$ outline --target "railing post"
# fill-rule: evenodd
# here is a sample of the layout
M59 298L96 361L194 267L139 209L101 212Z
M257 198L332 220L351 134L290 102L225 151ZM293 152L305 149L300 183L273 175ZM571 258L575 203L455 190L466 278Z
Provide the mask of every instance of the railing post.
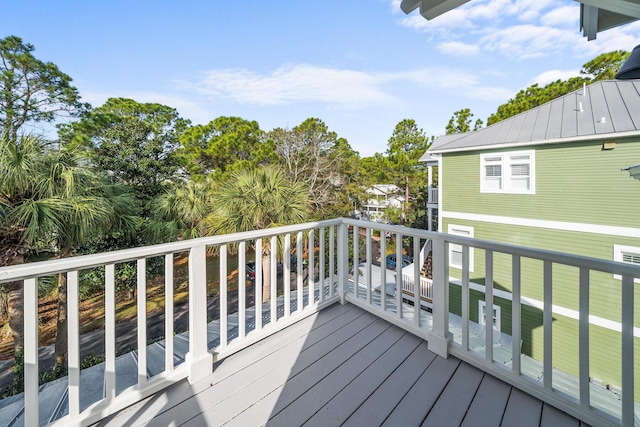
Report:
M337 257L338 265L338 289L341 305L346 303L345 297L348 284L348 225L343 222L341 222L338 227Z
M442 238L433 239L432 247L433 267L433 291L432 312L433 320L432 335L428 342L428 347L430 351L444 358L448 358L448 345L452 338L451 334L448 332L449 324L449 290L448 255L446 249L446 241Z
M190 248L189 261L189 351L186 357L186 361L189 367L189 374L188 379L191 384L205 378L213 372L213 356L208 352L207 337L207 300L206 277L206 248L205 244Z
M39 403L38 399L39 385L39 365L38 342L38 301L37 278L29 278L24 280L23 287L24 321L24 344L23 351L24 373L24 390L25 426L34 426L39 425Z

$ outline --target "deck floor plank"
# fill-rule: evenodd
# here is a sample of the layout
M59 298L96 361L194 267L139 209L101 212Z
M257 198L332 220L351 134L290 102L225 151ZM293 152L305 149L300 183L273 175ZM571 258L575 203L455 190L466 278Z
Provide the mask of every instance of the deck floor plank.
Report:
M273 363L264 363L264 359L252 367L266 373L259 377L248 375L246 370L233 377L234 381L239 381L244 385L234 393L230 393L226 387L220 387L219 391L225 398L203 408L208 413L203 415L209 424L214 422L224 424L241 414L248 406L246 402L251 402L255 404L264 404L263 399L286 384L295 390L303 392L312 384L321 381L322 377L353 356L354 352L358 349L364 347L372 340L389 328L389 324L374 317L374 322L366 324L369 316L362 316L324 339L320 340L318 345L309 346L305 351L295 350L291 352L291 358ZM344 341L339 333L344 331L348 338ZM307 372L307 375L297 375L301 372ZM357 323L358 319L363 319L363 323ZM306 370L311 365L313 369Z
M450 357L446 359L437 357L422 374L418 380L405 395L383 423L383 426L397 426L420 425L437 400L440 395L447 385L453 374L461 363L459 359Z
M335 304L245 349L216 362L213 374L206 379L191 385L185 379L103 421L97 425L160 426L260 426L302 425L315 426L341 425L348 426L377 425L393 426L426 425L459 426L476 425L499 426L579 426L578 421L564 413L451 356L445 360L430 352L425 341L351 304Z
M292 420L305 421L333 396L337 392L343 388L358 374L371 364L396 341L403 337L406 333L398 328L390 326L379 331L377 336L369 338L358 344L355 353L346 348L335 355L329 355L320 360L310 368L292 378L291 382L286 385L281 394L270 421L274 425L298 425ZM298 411L305 411L306 418L301 418Z
M472 427L480 425L487 427L500 427L509 397L511 389L507 384L490 375L485 375L481 383L477 393L462 423L462 427Z
M436 356L431 352L427 348L426 342L422 341L415 351L407 358L400 365L371 395L368 399L353 412L343 425L356 427L361 426L372 426L381 425L402 399L406 393L410 390L434 360Z
M518 389L512 388L502 422L502 426L508 427L516 425L524 427L536 427L540 425L543 403Z
M377 359L356 376L348 385L338 392L334 392L327 397L327 387L314 394L317 402L329 398L326 404L322 405L316 413L302 425L317 426L340 425L345 422L358 406L365 402L391 375L420 345L421 340L410 334L405 334L401 339L397 341ZM350 401L350 405L345 405L344 400Z
M580 422L574 418L563 412L549 405L544 405L543 407L541 419L541 425L550 425L558 427L580 427Z
M351 345L345 343L376 322L378 330L387 326L373 315L360 313L358 317L341 319L347 324L328 322L323 323L321 327L313 329L314 334L301 336L291 342L289 334L277 337L275 348L279 349L269 357L265 357L261 348L251 348L255 351L241 351L222 361L214 372L210 384L213 386L192 398L191 409L186 413L191 417L197 413L209 410L223 421L230 420L245 408L238 408L236 403L251 401L257 402L284 383L294 371L314 362L331 349L340 348L347 348ZM158 418L158 425L163 425L164 421L176 421L175 412L183 412L182 408L171 409L165 416ZM322 348L327 349L322 354ZM318 342L323 344L317 347ZM241 359L240 363L235 361Z
M422 426L459 426L461 423L478 389L484 375L484 373L476 368L462 362L438 399L422 424Z

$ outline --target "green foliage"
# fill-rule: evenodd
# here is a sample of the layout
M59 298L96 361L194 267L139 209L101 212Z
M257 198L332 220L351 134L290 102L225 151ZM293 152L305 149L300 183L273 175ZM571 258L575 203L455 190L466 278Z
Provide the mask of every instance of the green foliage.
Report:
M375 184L391 182L393 180L389 163L389 159L381 153L375 153L374 156L362 158L359 164L359 169L358 174L360 181L365 188Z
M511 99L506 103L498 107L497 111L488 118L487 124L491 125L545 103L579 89L585 84L590 84L597 81L611 79L629 56L629 52L619 50L602 54L583 65L580 75L566 80L558 80L541 87L536 83L518 92L515 97Z
M410 207L417 199L417 195L423 193L426 185L426 166L418 160L425 153L433 139L426 136L423 130L418 128L414 120L406 119L397 124L392 135L389 139L387 151L388 166L392 179L392 183L404 189L405 205L403 211L402 222L406 222L410 211Z
M52 146L35 137L22 137L15 140L0 141L0 204L2 208L2 215L0 219L0 237L32 249L42 249L62 252L84 243L99 229L109 228L115 221L123 221L126 217L114 218L116 214L121 214L105 195L108 189L94 172L87 167L78 146Z
M518 114L541 105L550 101L580 88L586 83L590 82L589 78L579 77L573 77L566 81L558 80L541 87L536 83L518 92L515 97L511 99L505 104L498 107L497 112L491 115L487 120L487 124L491 125Z
M473 115L468 107L455 112L449 121L446 127L446 134L452 134L463 133L480 129L483 125L483 121L481 119L477 119L472 130L471 125Z
M211 198L216 187L213 181L207 178L203 181L195 181L191 180L184 183L174 184L163 194L157 198L154 207L154 217L158 220L153 222L154 226L152 235L154 241L171 241L177 239L188 239L205 236L207 232L203 222L212 209Z
M79 297L81 301L87 300L98 293L104 292L105 280L105 271L104 267L97 267L89 270L82 271L79 276ZM120 292L127 291L130 297L133 297L137 284L137 269L136 262L132 261L123 263L116 264L114 273L115 283L115 292ZM147 278L153 278L163 273L164 267L164 257L146 258L145 274Z
M83 358L80 365L80 369L85 369L99 364L104 362L105 360L104 356L93 354L89 354Z
M14 357L13 378L12 382L8 385L4 393L3 392L3 397L12 396L24 392L24 351L22 347L19 347L16 352Z
M230 179L224 183L213 196L212 211L206 220L209 228L213 234L232 233L266 228L303 222L309 218L309 197L308 188L304 182L290 182L284 172L276 167L271 166L254 170L247 170L233 173Z
M176 151L179 145L178 138L187 127L189 122L179 117L175 109L160 104L150 103L142 104L130 99L120 98L110 98L105 104L97 108L76 123L62 127L60 133L61 139L90 147L93 164L108 177L111 183L124 185L132 189L134 195L138 201L138 207L143 217L147 217L150 213L152 200L162 192L165 183L175 178L180 166Z
M190 127L183 132L179 139L181 144L179 155L192 178L198 180L213 173L218 179L227 172L250 168L277 161L272 141L263 142L263 132L256 121L250 121L235 117L220 117L204 125L198 125Z
M328 127L322 120L315 118L309 118L299 125L290 130L278 128L270 132L267 136L273 143L279 158L279 163L291 182L302 182L309 188L309 196L315 217L322 218L330 214L333 208L340 205L348 212L350 204L349 195L340 194L351 181L353 172L348 170L350 164L357 162L358 154L353 151L346 140L338 137L335 132L329 131Z
M24 363L23 350L21 347L16 354L14 361L12 382L7 386L0 397L1 399L24 392ZM39 375L39 386L57 379L62 378L68 375L68 369L63 366L57 365L50 371L45 371ZM80 369L85 369L104 362L105 358L99 355L91 354L82 359L80 365Z
M579 74L586 76L592 80L592 81L609 80L614 78L617 72L630 55L630 52L621 50L613 51L612 52L604 53L584 64Z
M43 62L35 58L32 53L34 49L33 45L23 42L21 38L14 36L9 36L0 40L0 112L1 138L7 140L16 140L20 130L25 123L32 122L51 122L61 115L66 114L75 115L89 107L79 102L80 97L76 88L70 85L72 80L69 76L61 72L56 65L50 62Z
M51 371L46 371L40 374L39 379L39 384L41 385L60 378L64 377L68 375L68 370L66 367L59 365L55 365Z

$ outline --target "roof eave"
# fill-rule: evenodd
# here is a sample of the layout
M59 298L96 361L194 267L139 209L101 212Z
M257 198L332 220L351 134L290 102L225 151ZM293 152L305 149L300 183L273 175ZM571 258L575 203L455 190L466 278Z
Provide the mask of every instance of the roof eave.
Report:
M616 138L625 138L637 136L640 136L640 131L634 130L635 131L618 132L602 134L598 134L583 136L582 137L578 136L566 138L558 138L536 141L527 141L492 144L446 149L427 150L424 157L428 154L439 154L469 151L479 151L493 149L515 148L519 147L545 145L563 143L580 142L604 140Z

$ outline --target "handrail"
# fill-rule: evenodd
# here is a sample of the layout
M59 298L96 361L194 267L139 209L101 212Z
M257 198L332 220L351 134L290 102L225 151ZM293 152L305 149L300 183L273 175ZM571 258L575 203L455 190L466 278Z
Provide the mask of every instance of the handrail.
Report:
M419 310L421 295L415 292L411 306L399 301L395 306L391 304L394 300L381 291L379 295L381 302L368 301L353 292L347 295L347 300L368 310L428 340L430 350L445 357L450 353L592 425L634 425L635 415L634 382L634 290L640 275L640 266L624 263L467 237L367 222L345 219L345 223L352 227L364 229L369 236L376 229L380 236L390 235L397 242L406 237L413 238L414 253L418 253L421 240L430 240L432 244L433 262L433 275L431 316ZM623 277L621 281L612 283L621 290L620 330L612 327L611 332L620 334L622 404L618 406L618 414L614 409L595 406L592 400L591 367L589 358L591 319L592 315L589 304L589 292L592 286L590 272L599 272ZM470 348L470 248L482 250L485 254L484 260L475 259L475 264L484 263L485 273L483 289L488 314L494 301L494 267L497 253L511 257L511 336L507 350L512 356L508 366L496 360L494 352L493 328L484 328L482 352ZM575 397L555 388L552 378L557 369L552 361L552 323L554 319L554 306L552 296L553 283L552 268L559 265L575 268L577 272L575 286L580 296L576 316L579 332L579 374L575 379L579 392ZM544 360L541 364L540 383L525 377L523 373L525 357L521 355L522 306L525 302L523 292L522 262L526 259L540 261L544 267L539 282L544 288L543 335ZM461 282L462 292L460 333L461 341L452 342L449 318L449 298L450 268L448 260L450 244L462 250ZM396 274L396 289L406 289L408 279L404 274ZM414 263L414 277L419 277L419 265ZM384 277L386 268L383 261L381 267ZM611 393L614 402L618 399ZM507 265L501 264L502 271Z
M353 303L427 340L429 349L444 357L454 355L589 423L607 425L634 425L634 308L635 279L640 279L640 266L629 264L460 236L351 219L337 218L328 220L227 235L215 236L98 254L0 268L0 283L23 280L25 289L25 417L27 424L38 423L38 323L37 277L67 272L70 302L69 371L69 420L82 424L93 422L183 378L194 382L211 373L213 352L220 359L336 301ZM166 354L165 371L156 379L149 379L144 361L138 368L138 380L133 391L115 395L115 308L114 265L136 260L138 296L144 294L146 282L144 272L147 258L162 256L166 259L166 311L173 313L171 278L174 253L189 252L189 351L183 366L173 366L173 360ZM594 271L621 276L620 322L622 401L619 418L592 406L589 355L590 321L589 291L593 286L589 275ZM79 385L78 271L105 265L105 328L106 352L105 399L81 411ZM579 340L579 394L569 398L555 389L552 379L557 369L552 361L553 268L558 265L576 268L576 291L579 296L576 313ZM512 359L509 366L496 362L492 327L485 328L484 349L481 353L470 347L471 293L470 268L470 249L482 250L486 255L474 262L483 264L485 271L483 289L488 314L496 298L503 298L505 291L496 288L495 277L505 272L495 268L497 254L510 256L511 336L509 344ZM542 381L537 383L523 376L522 336L523 274L523 260L539 260L543 267L539 280L542 291L544 359L541 363ZM281 274L273 252L269 260L271 287L271 299L261 305L262 286L256 286L256 307L245 306L245 287L249 285L244 273L246 242L254 242L256 262L256 283L262 283L262 242L287 252L295 250L296 260L284 257ZM217 346L209 348L207 332L207 298L206 251L209 246L220 246L220 259L225 261L220 270L220 334ZM426 241L432 246L433 280L422 282L419 261L413 264L413 281L398 268L395 275L386 265L386 247L408 240L410 246L396 245L395 254L400 260L405 249L417 256ZM237 308L237 339L230 335L227 310L227 248L231 244L240 249L238 283L240 301ZM449 284L456 282L461 288L459 340L454 341L450 321ZM145 300L138 298L138 347L141 360L146 353L146 321ZM462 253L459 283L450 279L449 250L453 244ZM305 284L303 262L308 262L307 271L318 269L317 281L312 273ZM376 241L380 249L380 266L373 256ZM250 324L247 312L255 308L255 322ZM422 309L424 297L430 300L429 311ZM402 290L412 290L414 296L402 295ZM304 241L308 242L308 250L303 259ZM420 292L416 292L416 278L420 278ZM363 284L359 279L360 269L366 277ZM282 288L280 300L275 294Z
M157 256L186 251L197 245L212 246L237 243L241 241L253 240L288 233L315 228L327 227L341 224L341 219L336 219L305 223L294 225L277 227L246 232L213 236L154 245L89 255L84 255L67 258L23 264L6 267L0 267L0 284L37 276L49 275L74 270L91 268L113 263L120 263Z

